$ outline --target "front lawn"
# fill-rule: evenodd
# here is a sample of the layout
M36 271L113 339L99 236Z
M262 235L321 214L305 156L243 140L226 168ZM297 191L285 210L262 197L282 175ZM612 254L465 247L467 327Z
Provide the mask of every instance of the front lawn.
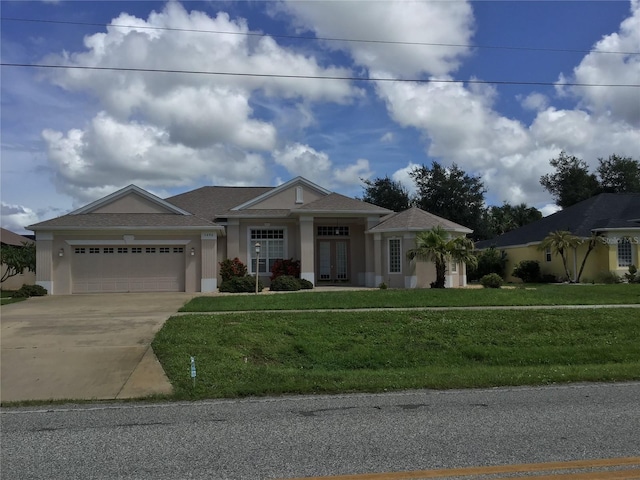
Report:
M616 285L540 285L498 289L456 289L378 290L322 292L304 291L281 294L237 295L196 297L179 310L187 312L227 311L244 310L297 310L320 309L373 308L472 306L512 306L551 305L640 304L640 284L618 284Z
M304 312L284 315L276 312L217 315L184 315L170 318L153 341L153 349L174 386L174 397L179 399L366 391L370 392L423 388L459 388L588 381L640 380L640 326L637 309L600 309L581 310L495 310L467 311ZM190 356L195 356L197 373L195 388L190 377Z
M14 303L20 302L25 300L27 299L23 297L21 298L11 298L15 291L3 290L1 291L0 292L0 305L4 305Z

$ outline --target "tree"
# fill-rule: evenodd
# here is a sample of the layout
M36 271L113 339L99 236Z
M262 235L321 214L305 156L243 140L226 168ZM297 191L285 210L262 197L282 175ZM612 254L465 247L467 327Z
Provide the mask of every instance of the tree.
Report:
M23 242L22 246L7 245L3 245L0 251L0 262L6 269L0 279L0 283L12 277L22 273L25 269L35 273L36 255L36 248L34 243Z
M545 175L540 178L541 185L554 196L557 205L563 208L568 207L599 193L600 187L598 180L594 174L589 173L587 164L582 160L574 156L569 156L563 151L561 151L558 158L551 159L549 164L556 169L555 173Z
M600 244L604 244L605 240L602 236L597 233L592 233L592 234L588 241L587 250L583 258L579 271L575 280L576 283L579 283L582 274L586 263L587 259L592 251L594 250L596 246Z
M503 234L509 231L523 226L538 220L542 218L542 213L534 207L529 207L524 203L514 206L505 202L502 206L490 206L487 212L487 227L491 237Z
M430 169L424 165L414 169L410 174L416 185L417 191L415 202L422 209L474 230L474 238L483 237L480 233L484 228L484 195L486 191L480 177L468 175L454 163L450 168L446 168L434 161Z
M568 231L559 230L550 233L544 238L538 248L541 250L551 249L552 253L561 256L567 280L572 283L571 276L568 267L567 259L568 251L575 248L582 243L582 240Z
M433 261L436 268L436 281L431 284L432 288L445 288L445 280L447 264L449 260L475 265L477 260L473 252L473 243L469 238L463 237L457 237L450 239L448 234L442 227L436 226L432 230L418 233L416 237L416 248L412 249L407 252L407 256L411 261L415 258L428 261Z
M599 164L597 170L602 191L614 193L640 192L640 162L629 157L623 157L613 154L608 159L598 158Z
M408 191L399 181L395 181L386 176L383 178L375 178L374 180L362 179L364 186L364 194L361 200L393 211L398 212L408 209L411 203Z

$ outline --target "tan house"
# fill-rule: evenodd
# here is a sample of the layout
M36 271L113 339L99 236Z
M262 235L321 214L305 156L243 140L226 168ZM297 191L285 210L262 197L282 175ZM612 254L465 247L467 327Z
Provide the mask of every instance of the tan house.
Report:
M18 290L23 284L31 285L35 284L36 278L36 273L25 269L23 272L8 278L2 282L1 287L4 290ZM7 246L23 247L25 243L32 244L33 240L3 228L0 228L0 240L1 244L0 248ZM4 276L7 270L7 266L3 264L1 267L0 278Z
M554 275L558 280L566 280L566 274L560 257L549 250L541 251L538 247L544 238L551 232L559 230L568 231L583 239L583 243L567 255L571 280L575 280L587 250L587 240L595 233L601 238L588 256L580 281L595 281L603 274L612 272L621 277L628 272L631 265L638 266L640 250L640 193L602 193L530 224L506 233L493 239L476 243L476 248L481 249L493 246L506 252L508 260L506 268L506 281L521 281L512 276L513 268L522 260L535 260L539 262L542 274Z
M415 233L440 225L454 236L472 233L469 229L415 208L399 213L329 191L301 177L297 177L277 187L204 187L165 199L160 198L134 185L129 186L66 215L30 226L37 236L37 283L53 294L162 291L215 292L220 282L217 265L224 259L237 257L247 265L250 274L254 274L257 266L261 280L268 284L271 267L277 259L293 258L301 262L301 277L317 285L343 285L375 287L384 282L392 287L407 288L426 287L436 278L433 265L407 261L406 250L415 247ZM449 265L447 286L466 286L465 265ZM256 263L255 243L260 243L260 252Z

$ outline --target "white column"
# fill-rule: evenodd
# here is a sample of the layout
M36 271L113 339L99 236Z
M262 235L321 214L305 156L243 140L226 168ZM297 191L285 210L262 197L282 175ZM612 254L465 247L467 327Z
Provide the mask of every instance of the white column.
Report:
M53 239L53 233L49 232L36 232L36 284L41 286L47 290L50 295L54 295L53 284L53 263L52 259ZM63 253L70 256L70 252L67 251Z
M217 288L217 234L214 232L201 233L201 292L214 292Z
M315 253L314 230L314 218L310 216L304 216L299 218L300 242L300 257L301 278L309 281L315 285Z

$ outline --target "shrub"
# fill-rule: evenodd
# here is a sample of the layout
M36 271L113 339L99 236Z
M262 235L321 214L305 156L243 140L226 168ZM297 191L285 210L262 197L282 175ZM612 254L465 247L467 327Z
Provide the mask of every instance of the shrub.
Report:
M638 271L636 266L635 265L631 265L630 264L628 273L625 273L625 277L629 283L637 283L639 279L637 273Z
M313 289L314 287L313 283L311 281L304 279L298 279L301 289Z
M296 291L301 289L301 285L298 279L292 276L288 275L280 275L271 282L270 289L272 291Z
M483 276L480 280L480 282L484 288L499 288L502 286L503 280L501 276L496 273L492 273Z
M275 261L271 269L272 276L270 277L272 281L281 276L291 276L295 278L300 278L300 260L295 260L291 259L279 259Z
M596 279L596 283L612 284L616 284L621 283L622 279L614 272L608 271L610 272L601 272L597 274Z
M557 279L555 275L551 274L543 274L540 279L541 283L557 283Z
M233 277L229 279L222 282L219 288L219 292L236 293L241 293L245 292L250 293L255 292L255 276L246 275L242 277ZM258 291L262 291L264 287L262 283L259 279L258 281Z
M219 263L220 269L220 273L223 283L233 278L238 277L243 277L247 275L247 268L245 264L236 257L233 259L226 259Z
M24 284L21 288L12 294L12 298L25 298L39 296L44 296L48 294L47 290L43 287L39 285L30 285Z
M467 276L470 281L475 281L490 273L495 273L504 278L505 271L507 260L507 254L502 250L498 250L493 246L485 250L475 253L477 260L477 266L474 267L472 264L467 264Z
M378 288L382 290L384 290L388 288L387 284L383 282L379 284Z
M541 276L540 265L538 261L530 260L523 260L516 265L513 272L513 276L521 279L525 283L531 283L538 282Z

